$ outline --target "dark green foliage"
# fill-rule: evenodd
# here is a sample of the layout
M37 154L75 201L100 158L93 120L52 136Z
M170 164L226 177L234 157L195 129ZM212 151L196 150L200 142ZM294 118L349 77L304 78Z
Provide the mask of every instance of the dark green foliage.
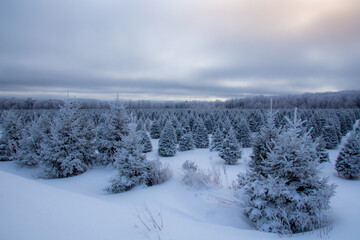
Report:
M253 111L248 117L248 121L249 127L252 133L253 132L258 132L260 129L263 123L262 121L261 114L260 115L259 111Z
M23 128L23 121L22 117L13 110L7 110L2 113L1 118L1 122L0 155L0 161L10 161L15 160L16 153L19 146L19 142L22 136L21 136Z
M248 123L244 120L246 119L241 119L240 123L237 125L236 126L236 137L238 141L242 146L242 147L247 148L251 146L250 131L250 129Z
M326 144L322 137L318 137L315 142L316 144L316 149L319 159L319 161L320 163L325 162L329 162L329 154L326 150Z
M232 128L230 128L230 129L226 135L225 135L221 148L219 152L219 156L224 160L226 164L236 164L241 157L241 152L239 144L236 139L235 134Z
M323 140L324 138L325 144L325 148L328 149L335 149L339 143L337 132L334 126L328 125L326 127L325 125L322 135Z
M141 152L145 153L153 151L152 150L152 146L151 141L147 133L145 132L147 131L139 131L138 133L140 136L140 143L143 147L143 151Z
M217 129L213 134L211 140L210 149L213 150L219 151L221 149L223 140L224 140L224 135L220 129L221 128L217 128Z
M158 152L160 156L167 157L171 157L175 155L176 153L176 136L174 127L172 125L171 121L167 121L164 128L163 129L160 136L159 143Z
M194 144L196 148L207 148L209 145L209 140L206 127L205 126L201 118L197 118L193 128L193 134Z
M191 133L184 133L180 139L179 144L179 151L186 151L194 149L194 143L193 138Z
M150 131L150 136L152 139L156 139L160 138L161 130L161 128L158 121L154 121L151 126Z
M341 150L338 156L335 164L335 168L340 176L341 176L348 179L355 178L360 176L360 133L355 131L353 131L347 140L347 141Z

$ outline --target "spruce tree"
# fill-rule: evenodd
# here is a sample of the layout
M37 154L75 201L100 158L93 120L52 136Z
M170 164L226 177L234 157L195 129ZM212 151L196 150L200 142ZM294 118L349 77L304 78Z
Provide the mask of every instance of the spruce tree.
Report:
M180 140L184 133L184 130L181 124L179 123L177 123L175 129L176 137L176 141L178 144Z
M210 150L220 151L222 144L224 140L224 136L222 131L221 131L219 127L218 127L216 131L213 134L211 139Z
M243 117L240 121L240 122L236 127L236 137L239 143L241 143L242 147L247 148L251 146L250 129L248 124Z
M236 164L241 157L241 152L239 144L237 141L235 134L232 128L230 128L223 141L221 148L219 152L219 156L224 160L226 164Z
M186 151L194 149L194 143L193 138L191 133L184 133L180 139L179 144L179 151Z
M316 145L312 140L308 132L304 132L302 126L303 122L298 119L295 111L294 117L293 121L288 120L290 126L277 137L266 158L262 163L264 167L261 173L251 168L252 173L245 175L240 175L239 180L240 192L242 191L243 201L245 213L256 225L259 230L284 234L289 234L307 231L326 226L329 221L328 211L330 207L329 203L330 199L334 194L334 186L327 183L327 179L321 178L317 169L318 159L316 151Z
M266 121L264 125L256 135L253 141L251 160L249 164L249 169L250 167L252 171L261 174L264 167L263 160L264 162L267 158L271 148L273 147L274 143L281 130L275 127L274 119L276 112L275 113L270 110L266 115Z
M143 147L143 151L141 152L145 153L153 151L152 150L152 146L151 141L147 133L145 132L147 131L139 131L138 133L140 136L140 143Z
M208 116L205 121L204 123L207 130L207 133L210 134L214 131L214 121L212 116Z
M128 128L129 120L128 114L126 113L124 105L119 101L110 104L110 110L103 114L103 120L99 126L97 130L96 145L98 151L97 162L98 165L106 165L111 164L115 162L115 153L122 147L121 144L123 137L127 135L129 130Z
M67 102L60 109L58 116L56 116L51 124L49 137L44 140L41 146L41 167L45 178L59 178L73 176L85 172L87 168L87 163L92 162L91 157L94 150L91 143L87 138L84 131L82 116L79 110L80 108L80 104L76 102Z
M322 135L323 140L324 138L325 144L326 149L335 149L339 143L338 137L337 134L335 127L331 125L327 125L326 127L325 125Z
M339 153L335 164L335 168L339 175L345 178L350 179L355 178L360 176L360 133L355 131L352 131L346 142Z
M172 125L171 121L167 121L164 128L163 129L160 136L158 150L159 155L165 157L171 157L175 155L176 153L176 136L174 127Z
M38 118L33 120L26 125L22 133L22 138L20 139L18 148L16 152L16 157L18 165L23 166L31 167L36 166L39 164L41 157L41 144L48 135L50 131L50 119L45 113Z
M325 162L329 162L329 154L330 153L326 152L326 144L322 137L318 137L315 142L316 142L317 146L316 145L316 149L319 159L320 163Z
M261 125L263 124L261 116L260 111L252 111L248 117L249 129L250 127L251 132L257 132L261 129Z
M156 119L152 124L150 130L150 137L153 139L158 139L160 138L161 130L159 122Z
M196 121L194 124L193 130L193 134L194 144L196 148L207 148L209 145L209 140L206 127L205 126L201 118L199 116L196 120Z
M115 156L116 160L114 165L118 172L116 176L110 180L110 186L106 187L106 191L113 193L117 193L127 191L138 185L145 185L147 180L149 168L150 165L143 153L143 145L140 143L141 139L139 135L135 130L136 126L134 125L130 127L128 135L123 137L122 148L117 150Z
M21 116L13 110L7 110L2 113L1 117L1 121L0 148L0 161L10 161L15 160L17 150L19 147L19 142L22 137L23 124L23 120Z

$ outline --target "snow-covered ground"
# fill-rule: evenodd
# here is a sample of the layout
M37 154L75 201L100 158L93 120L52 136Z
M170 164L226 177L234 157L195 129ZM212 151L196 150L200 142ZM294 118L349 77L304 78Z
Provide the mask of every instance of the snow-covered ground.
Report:
M334 213L333 228L329 233L329 229L302 234L297 234L290 237L280 237L275 234L256 231L251 223L242 215L241 210L236 204L231 185L239 172L245 172L251 149L243 149L242 160L236 166L224 166L223 161L217 156L217 152L211 152L207 149L198 149L187 152L177 152L176 157L160 158L163 163L168 163L175 175L166 183L156 186L144 188L137 188L125 193L115 194L109 194L103 191L104 187L108 184L108 179L116 173L113 169L107 168L92 169L81 175L64 179L45 180L36 178L37 169L18 168L14 162L0 162L0 239L8 240L15 239L67 239L163 239L279 239L314 239L318 238L335 239L359 239L360 233L360 180L345 180L338 177L333 166L339 150L330 151L331 162L321 164L322 175L329 177L330 182L337 184L336 195L332 198L331 203ZM192 189L181 183L181 166L185 160L194 161L200 169L218 169L222 177L222 185L198 189ZM158 158L157 151L148 153L148 160ZM153 149L157 150L157 140L152 140Z

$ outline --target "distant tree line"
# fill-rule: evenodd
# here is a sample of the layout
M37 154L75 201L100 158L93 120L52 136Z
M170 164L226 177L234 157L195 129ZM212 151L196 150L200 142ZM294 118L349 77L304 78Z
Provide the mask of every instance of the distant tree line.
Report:
M269 107L271 99L272 99L274 109L291 109L295 108L304 109L331 109L354 108L360 108L360 91L351 90L351 91L330 92L320 93L307 93L299 95L262 96L257 96L242 98L235 98L224 101L161 101L139 100L128 100L123 102L127 109L205 109L203 108L230 109L236 108L241 109L266 109ZM11 109L60 109L60 107L64 105L64 100L58 99L6 98L0 98L0 109L4 110ZM80 109L109 109L111 101L110 102L93 99L72 99L81 103Z
M299 95L292 95L270 96L258 96L243 98L238 98L232 99L225 101L224 106L226 108L232 108L255 109L264 109L268 108L271 98L273 102L273 108L278 109L289 109L293 108L308 109L330 109L353 108L360 108L360 91L351 90L351 91L330 92L320 93L307 93Z

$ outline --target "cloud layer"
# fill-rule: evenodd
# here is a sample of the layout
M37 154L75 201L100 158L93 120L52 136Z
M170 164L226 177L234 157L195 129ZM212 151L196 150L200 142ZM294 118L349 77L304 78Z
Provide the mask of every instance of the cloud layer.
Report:
M274 0L270 1L260 0L140 0L136 1L94 0L49 0L13 0L0 2L0 95L61 96L68 89L81 97L113 98L118 91L123 98L142 99L208 99L236 97L261 94L274 94L359 89L360 65L360 2L356 0Z

